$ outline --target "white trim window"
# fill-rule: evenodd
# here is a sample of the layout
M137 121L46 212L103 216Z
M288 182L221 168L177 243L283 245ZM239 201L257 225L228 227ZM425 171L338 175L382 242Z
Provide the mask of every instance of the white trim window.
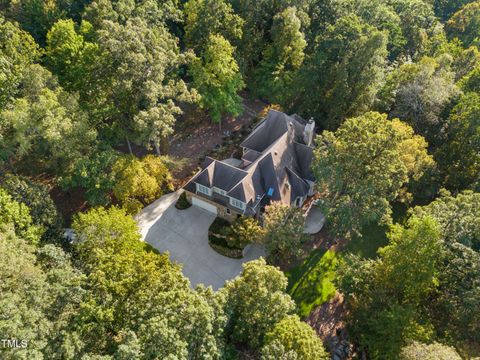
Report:
M239 200L232 198L230 198L230 204L235 207L244 210L246 206L246 204L245 203Z
M295 200L295 206L297 207L301 207L301 206L303 203L303 197L297 197Z
M196 183L197 192L203 194L210 196L211 196L211 189L203 185Z
M216 187L211 188L214 190L212 191L221 195L226 196L227 194L227 192L226 191Z

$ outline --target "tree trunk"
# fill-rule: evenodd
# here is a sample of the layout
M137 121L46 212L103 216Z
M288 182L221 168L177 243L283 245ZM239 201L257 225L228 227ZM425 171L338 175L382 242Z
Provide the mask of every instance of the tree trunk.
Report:
M160 145L159 147L159 142L155 140L154 143L155 150L158 156L161 156Z
M133 153L130 141L129 140L128 136L126 136L126 139L130 155L133 155Z

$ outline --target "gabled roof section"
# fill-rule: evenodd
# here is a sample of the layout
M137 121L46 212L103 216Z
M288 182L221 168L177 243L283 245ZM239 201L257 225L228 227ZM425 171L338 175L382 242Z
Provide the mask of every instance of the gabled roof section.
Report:
M242 147L260 152L264 152L268 147L284 134L290 130L288 129L293 127L295 139L301 141L304 126L298 121L296 119L276 110L270 110L266 118L258 124L252 132L241 144Z
M187 183L184 188L190 191L195 190L195 183L203 185L210 188L213 186L228 192L248 174L246 171L217 160L207 157L204 163L204 168Z

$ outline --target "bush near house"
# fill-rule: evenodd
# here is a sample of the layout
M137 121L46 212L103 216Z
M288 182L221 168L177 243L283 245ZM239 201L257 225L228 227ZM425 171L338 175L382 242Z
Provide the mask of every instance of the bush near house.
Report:
M216 218L209 229L209 243L211 247L222 255L234 258L242 258L243 256L242 251L247 245L256 241L260 241L263 235L263 230L255 219L248 217L242 217L235 220L235 222L231 223L221 218Z
M175 207L180 210L183 210L188 208L192 206L191 205L188 201L185 192L182 192L175 204Z
M242 252L243 248L229 246L227 241L227 237L231 234L231 228L232 224L225 220L217 217L211 225L208 232L209 240L209 245L216 251L222 255L233 258L242 258L243 256Z

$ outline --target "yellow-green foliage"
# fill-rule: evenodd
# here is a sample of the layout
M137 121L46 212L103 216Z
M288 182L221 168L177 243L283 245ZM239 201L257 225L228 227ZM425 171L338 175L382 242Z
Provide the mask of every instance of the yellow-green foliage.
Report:
M226 239L227 243L232 247L237 247L242 248L251 243L257 242L261 242L264 234L264 232L262 228L256 219L249 217L241 217L234 222L231 227L230 232Z
M316 334L314 330L306 323L301 321L297 315L290 315L283 319L275 326L271 332L267 333L265 344L262 350L262 360L274 360L288 358L287 355L295 354L297 356L291 358L306 360L324 360L328 359L321 340Z
M151 202L162 195L165 191L169 191L173 190L171 182L171 175L168 169L161 159L153 155L148 155L140 160L132 156L123 157L117 160L113 167L113 172L116 180L113 190L116 199L127 209L129 213L135 213L145 204Z

